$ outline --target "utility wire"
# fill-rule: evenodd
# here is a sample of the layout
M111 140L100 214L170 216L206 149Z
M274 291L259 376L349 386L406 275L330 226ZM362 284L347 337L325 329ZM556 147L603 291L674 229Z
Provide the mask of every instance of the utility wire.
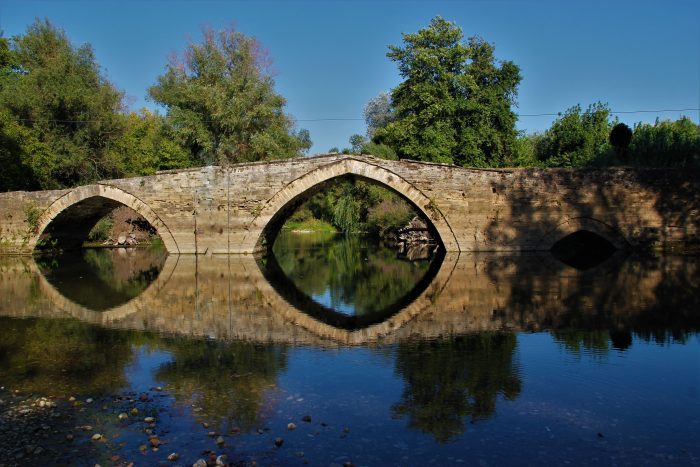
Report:
M625 114L658 113L677 112L700 111L700 108L685 108L681 109L670 109L648 110L616 111L610 111L609 113L614 115ZM43 122L66 123L100 123L106 120L72 120L50 119L31 119L21 118L15 120L23 122ZM312 119L293 119L297 122L311 122L334 121L364 121L364 118L314 118ZM556 116L560 116L564 114L561 111L556 113L517 114L515 115L519 117L533 117ZM211 120L204 120L203 122L209 123L214 122Z

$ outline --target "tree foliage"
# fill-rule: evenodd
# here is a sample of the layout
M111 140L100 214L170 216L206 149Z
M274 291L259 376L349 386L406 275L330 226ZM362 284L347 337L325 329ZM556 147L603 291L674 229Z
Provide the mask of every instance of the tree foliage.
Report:
M373 141L391 146L400 157L420 160L472 166L502 166L511 163L514 154L516 114L510 109L516 103L517 87L521 79L519 67L510 61L496 62L493 45L478 36L470 37L464 44L462 30L449 21L436 16L429 26L413 34L403 34L404 47L390 46L387 56L397 63L404 81L391 92L392 117L385 126L376 129L372 125Z
M150 88L149 93L154 100L167 108L167 116L183 139L193 158L200 163L256 161L298 156L311 147L308 132L294 133L292 119L284 113L285 99L275 92L266 52L256 40L232 29L217 32L205 28L202 44L189 43L183 58L174 57L167 66L165 74L158 77L158 84Z
M1 189L37 189L60 188L120 175L119 163L111 149L111 144L121 133L122 94L104 77L89 44L74 48L64 32L45 20L38 20L29 26L25 35L0 40L0 125L1 161L4 167L11 167L6 175L0 177Z
M606 104L597 103L588 107L586 111L582 112L580 104L568 109L564 114L557 118L550 128L535 141L535 158L546 167L581 167L591 165L609 149L608 141L611 128L610 117L610 111Z

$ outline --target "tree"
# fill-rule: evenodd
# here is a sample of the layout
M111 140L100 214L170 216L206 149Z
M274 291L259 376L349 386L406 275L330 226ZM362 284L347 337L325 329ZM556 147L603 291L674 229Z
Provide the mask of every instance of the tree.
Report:
M391 97L389 93L385 92L381 92L379 95L369 101L365 107L363 113L367 127L367 135L371 138L379 128L384 128L393 118L393 110L391 106Z
M137 113L133 112L123 116L125 129L123 136L116 141L111 150L119 155L125 176L149 175L161 170L183 168L191 165L189 154L180 142L175 131L161 115L143 109Z
M391 146L401 158L475 166L502 166L512 162L516 137L515 123L516 117L510 107L516 104L517 87L521 79L519 67L509 61L495 63L494 46L475 36L463 43L463 31L454 24L436 16L428 27L413 34L403 34L404 47L390 46L387 56L398 63L400 73L405 80L391 92L391 120L384 127L373 129L373 141Z
M123 95L102 74L89 43L75 48L64 32L45 20L38 20L29 26L25 35L0 40L0 159L4 169L12 173L11 177L0 177L0 190L15 189L46 189L67 187L121 175L120 162L110 150L111 145L123 130L120 113L123 108Z
M582 167L591 165L597 162L597 159L604 157L609 148L608 137L611 129L610 112L606 104L597 103L588 107L582 114L580 104L568 109L564 114L557 118L550 128L537 140L537 145L535 149L536 158L548 167Z
M165 74L158 77L158 84L149 89L150 97L167 108L167 116L183 139L196 163L257 161L298 156L311 147L308 131L294 132L292 119L284 113L285 99L274 91L274 82L270 72L266 53L256 40L232 29L217 32L205 28L202 44L189 43L183 58L174 57L167 66Z

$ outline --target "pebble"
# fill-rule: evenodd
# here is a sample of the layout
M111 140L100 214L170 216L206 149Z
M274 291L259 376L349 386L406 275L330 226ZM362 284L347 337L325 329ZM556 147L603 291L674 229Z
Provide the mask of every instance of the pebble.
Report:
M135 408L132 408L130 412L132 416L134 416L138 415L139 412L137 408L133 407Z
M96 433L91 437L92 441L98 441L102 440L102 435L98 433Z
M178 460L179 458L179 454L175 453L170 453L167 458L169 461L173 461L173 462Z
M274 443L276 447L280 447L283 445L284 441L281 437L277 437L276 439L275 437Z
M223 445L225 443L225 439L221 436L220 436L216 439L216 443L219 445Z
M69 441L73 441L74 437L74 435L72 434L67 434L65 437L66 440Z
M311 416L310 415L306 415L302 417L302 421L307 422L311 422L312 420Z
M292 430L296 429L296 425L295 424L290 422L289 424L288 422L287 428L288 430Z
M153 423L155 422L155 418L153 417L145 417L144 420L145 423Z
M154 448L160 447L158 446L161 444L162 444L160 439L156 436L152 436L149 441Z
M124 420L128 419L128 415L125 413L121 413L118 415L118 419L121 421L125 421Z
M88 404L92 403L93 401L93 399L92 398L88 398L84 401Z
M191 466L194 467L207 467L207 464L205 460L203 459L199 459Z
M216 458L216 465L219 466L227 466L227 456L225 455L221 455Z

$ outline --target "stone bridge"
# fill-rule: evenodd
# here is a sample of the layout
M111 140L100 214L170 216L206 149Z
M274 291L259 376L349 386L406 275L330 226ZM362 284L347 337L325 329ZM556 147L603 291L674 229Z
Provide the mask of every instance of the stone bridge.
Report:
M122 204L134 209L155 227L169 252L176 254L252 253L262 250L276 234L280 225L296 206L337 177L354 176L383 185L404 196L430 221L430 227L447 252L548 250L558 240L581 229L600 235L616 246L652 246L664 248L681 248L698 243L700 228L700 170L629 169L584 170L566 169L470 169L440 164L383 160L368 156L328 155L275 161L160 172L156 175L104 181L72 189L35 192L0 193L0 254L30 254L42 237L50 236L64 246L79 245L99 218Z

